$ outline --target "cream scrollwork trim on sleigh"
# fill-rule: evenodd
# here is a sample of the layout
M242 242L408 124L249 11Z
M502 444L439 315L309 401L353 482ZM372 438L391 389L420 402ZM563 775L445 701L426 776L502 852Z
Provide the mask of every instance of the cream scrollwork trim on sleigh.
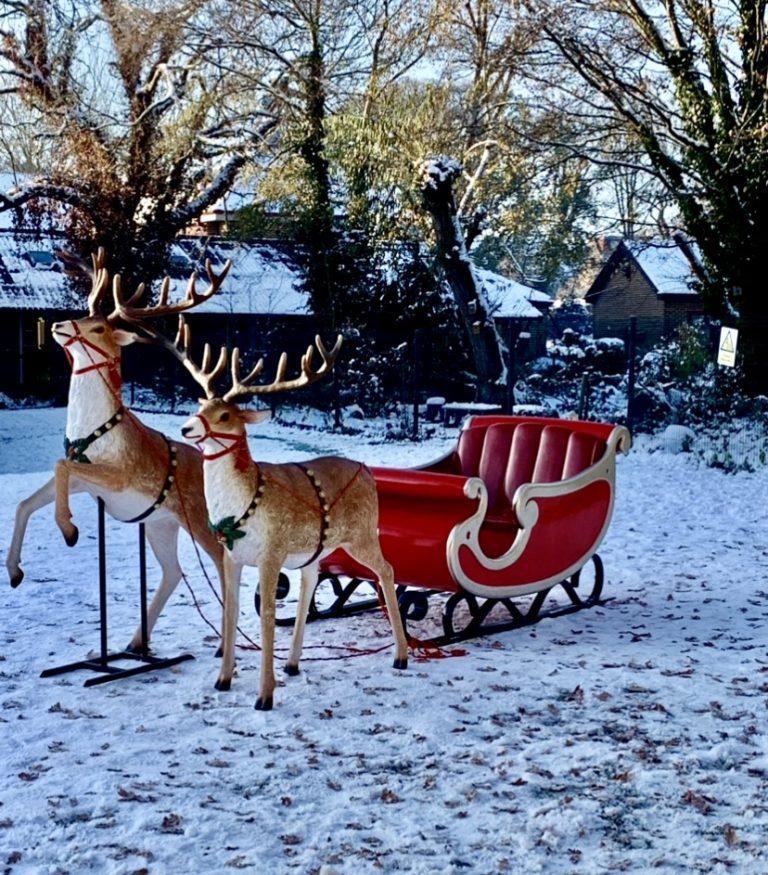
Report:
M514 495L513 504L520 528L513 542L505 553L495 558L486 556L480 544L480 533L488 508L488 495L484 482L478 478L469 478L463 490L468 499L479 500L478 508L470 517L456 525L449 535L446 549L449 568L456 582L466 590L482 597L499 598L517 594L522 595L540 590L553 585L581 568L601 543L611 519L615 493L615 464L617 451L627 454L631 446L631 436L625 427L615 427L609 436L604 454L598 462L571 478L550 483L522 484ZM461 564L460 553L462 547L469 549L479 564L491 572L502 571L511 567L523 554L539 517L539 507L537 499L561 496L576 492L597 481L607 481L610 491L610 502L601 531L588 551L573 565L548 578L517 586L488 586L477 582L468 577Z

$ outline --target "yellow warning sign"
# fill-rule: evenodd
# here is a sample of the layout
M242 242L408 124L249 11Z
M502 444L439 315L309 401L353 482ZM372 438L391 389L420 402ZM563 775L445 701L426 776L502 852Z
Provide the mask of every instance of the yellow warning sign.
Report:
M723 327L721 329L718 357L718 364L734 368L738 341L738 329Z

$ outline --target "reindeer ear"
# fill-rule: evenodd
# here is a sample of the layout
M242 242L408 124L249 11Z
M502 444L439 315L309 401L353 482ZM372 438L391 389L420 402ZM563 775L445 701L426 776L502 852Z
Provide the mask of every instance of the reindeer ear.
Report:
M241 409L241 414L243 421L250 424L256 424L267 421L271 418L271 411L267 410Z
M120 346L128 346L140 340L139 336L132 332L122 329L113 329L112 336L116 343Z

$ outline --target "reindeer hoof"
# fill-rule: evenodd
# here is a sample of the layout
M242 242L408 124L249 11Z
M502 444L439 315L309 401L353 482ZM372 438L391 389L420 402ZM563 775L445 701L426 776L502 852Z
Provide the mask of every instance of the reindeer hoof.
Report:
M149 651L149 647L145 647L140 644L137 644L132 641L126 648L124 652L132 654L139 654L143 655Z
M222 646L219 646L216 651L215 656L217 658L221 658L223 655L223 650Z
M255 704L255 710L266 711L272 710L273 706L273 697L264 697L266 698L259 697Z
M291 665L287 663L284 667L284 673L289 676L295 676L299 675L300 671L298 666Z
M408 661L407 657L402 659L395 659L393 663L393 668L399 670L403 670L407 669L408 665Z
M219 691L229 691L231 687L231 679L221 680L223 679L218 679L215 684L215 689Z
M79 532L78 527L72 526L70 531L66 532L62 532L65 542L67 546L72 547L76 545L78 541L79 537Z
M10 584L12 588L18 587L22 581L24 577L24 572L19 568L10 575Z

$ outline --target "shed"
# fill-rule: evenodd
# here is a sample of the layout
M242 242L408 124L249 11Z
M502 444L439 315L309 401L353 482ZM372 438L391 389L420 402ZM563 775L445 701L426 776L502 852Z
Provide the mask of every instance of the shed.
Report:
M545 293L520 283L513 279L483 268L475 267L474 271L483 285L490 312L502 337L506 339L511 328L514 334L528 333L531 339L517 348L524 358L533 358L544 354L548 332L548 321L546 317L553 300Z
M585 300L593 306L594 336L626 336L631 315L637 316L638 342L646 347L672 334L677 327L704 313L703 305L695 286L695 275L689 259L677 243L670 240L620 241L587 290ZM688 245L694 257L699 257L694 243Z

